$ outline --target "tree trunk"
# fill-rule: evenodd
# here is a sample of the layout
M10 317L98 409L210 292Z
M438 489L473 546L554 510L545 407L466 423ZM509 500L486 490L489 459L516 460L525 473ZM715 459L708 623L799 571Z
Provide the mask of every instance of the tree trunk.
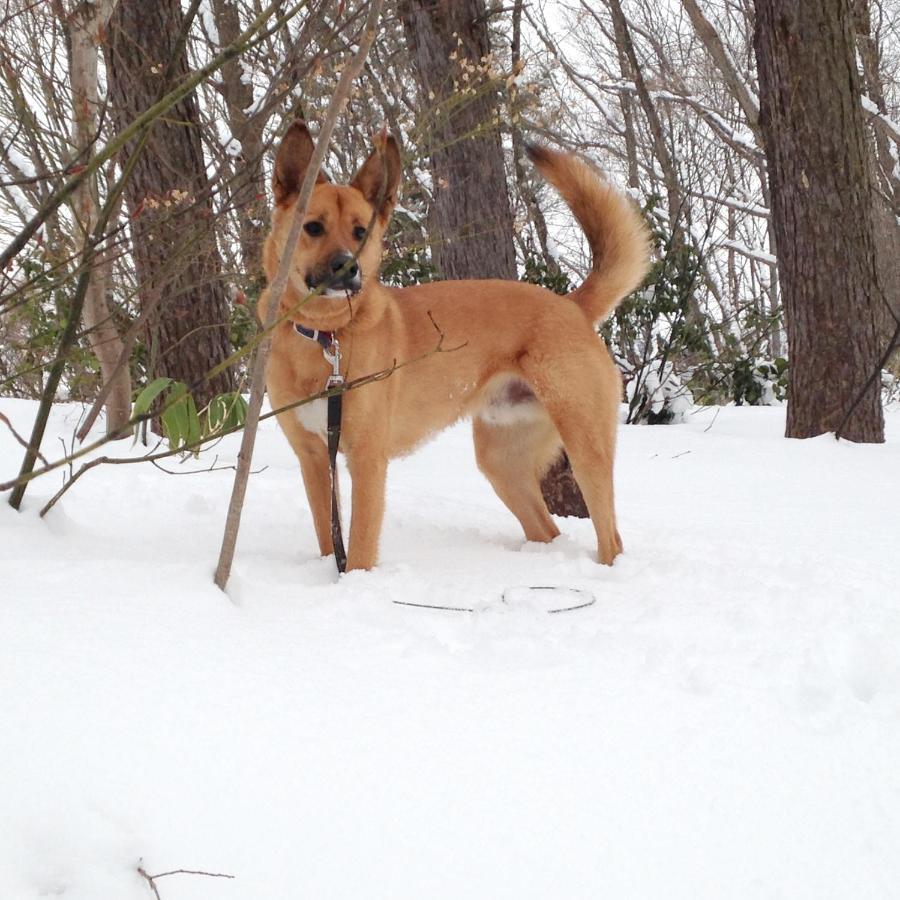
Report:
M510 125L514 174L517 191L538 241L543 260L549 274L556 276L561 272L558 262L550 251L547 225L535 190L523 163L525 156L525 140L519 125L519 106L517 89L513 84L509 91ZM513 72L518 72L521 66L521 20L524 0L515 0L513 11L511 51L511 60Z
M887 340L892 334L900 315L900 166L896 165L895 152L890 139L876 121L869 134L872 152L875 246L878 271L886 302L877 311L881 340ZM884 92L880 49L877 39L872 34L869 0L853 0L855 31L863 90L880 114L887 115L888 109Z
M141 305L153 304L148 320L149 366L153 377L166 376L188 384L200 408L214 396L234 389L234 376L230 368L209 379L208 372L230 355L229 310L221 281L208 182L199 131L199 118L195 98L189 94L155 125L125 189ZM158 0L152 4L137 0L119 0L110 22L107 61L111 106L117 128L121 129L156 102L168 85L187 76L188 70L183 38L184 20L179 0ZM124 166L137 146L135 140L126 144L121 161Z
M772 221L779 249L778 264L789 345L789 393L786 436L807 437L835 431L854 441L879 442L885 438L878 373L879 351L876 330L876 310L880 300L874 248L870 168L860 105L860 91L853 36L853 19L849 0L756 0L757 19L754 39L761 87L761 128L765 143L772 200Z
M230 200L239 217L241 256L244 272L261 286L265 282L262 271L261 250L268 218L263 165L263 140L264 116L249 114L254 101L253 86L245 76L241 58L236 57L222 66L222 94L226 104L232 137L240 142L240 152L235 158L235 172L230 187ZM238 6L235 0L213 0L213 7L220 44L224 46L234 42L242 31Z
M481 66L491 53L484 0L400 0L400 11L422 98L437 111L430 138L432 143L431 168L433 187L433 261L444 278L517 278L512 216L507 187L498 116L498 100L493 88L485 89L462 64ZM545 475L541 488L551 514L587 517L587 510L565 455ZM466 87L474 82L475 95L465 94Z
M131 415L131 379L128 365L117 365L123 349L122 339L112 318L107 300L108 263L105 254L100 250L86 293L83 318L91 348L99 362L102 381L110 386L105 404L107 433L123 438L131 434L124 427ZM97 136L98 86L98 57L97 40L112 11L114 0L94 4L84 1L76 7L67 21L70 73L74 122L74 144L82 162L89 158ZM77 224L76 244L81 244L85 235L92 233L98 219L97 177L93 175L74 192L73 203Z
M434 226L433 260L441 276L449 279L480 278L516 279L517 275L512 221L500 135L497 92L466 66L481 66L490 49L484 0L400 0L400 11L420 90L422 106L437 110L430 131ZM464 93L471 84L475 95Z
M673 237L673 246L685 244L684 221L686 209L676 167L666 142L665 132L654 102L646 85L634 47L628 24L619 0L608 0L617 48L627 62L634 85L651 134L654 154L661 169L665 185L669 219Z

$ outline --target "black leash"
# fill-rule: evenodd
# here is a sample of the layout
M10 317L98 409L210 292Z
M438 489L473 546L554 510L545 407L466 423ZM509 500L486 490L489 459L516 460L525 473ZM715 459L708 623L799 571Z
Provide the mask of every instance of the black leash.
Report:
M347 561L343 540L338 495L337 472L337 456L341 433L342 405L344 378L340 371L340 361L341 357L339 343L333 332L308 329L296 322L294 326L297 333L306 338L315 341L322 347L324 357L332 366L332 372L326 382L326 390L338 389L327 397L327 442L331 488L331 533L338 572L345 573Z
M333 370L326 383L326 389L338 389L327 398L327 440L331 488L331 532L337 568L340 574L346 571L347 559L343 541L338 493L337 468L337 456L341 432L342 404L344 379L340 372L340 348L337 338L332 336L330 350L325 350L324 355L332 365Z
M342 400L342 390L328 396L327 407L327 438L331 487L331 532L337 568L340 574L346 571L347 558L343 542L337 486L337 466L336 462L341 430ZM329 387L338 386L331 383L333 379L329 378Z

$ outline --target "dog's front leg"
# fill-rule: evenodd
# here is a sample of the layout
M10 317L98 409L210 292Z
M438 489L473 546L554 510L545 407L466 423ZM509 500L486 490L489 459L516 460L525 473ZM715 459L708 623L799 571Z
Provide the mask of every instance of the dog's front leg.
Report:
M379 540L384 511L387 467L387 458L372 452L368 448L347 458L352 480L352 510L347 569L371 569L377 564Z
M315 442L309 442L302 452L298 452L304 484L309 502L321 555L326 556L333 554L334 550L331 531L331 509L330 474L327 450L323 441L316 437Z
M330 513L330 480L327 448L322 437L301 427L293 411L278 414L279 423L300 462L302 476L314 524L320 552L324 557L334 552L331 534ZM272 397L272 403L274 407L282 398ZM291 398L286 398L282 403L289 403Z

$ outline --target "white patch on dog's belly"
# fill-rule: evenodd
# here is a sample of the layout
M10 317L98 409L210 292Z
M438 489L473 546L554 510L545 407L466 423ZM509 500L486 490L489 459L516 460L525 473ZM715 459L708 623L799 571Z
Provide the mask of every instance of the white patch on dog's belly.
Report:
M327 400L320 398L295 408L296 418L304 429L321 437L324 442L326 437L327 427Z
M488 401L482 406L477 415L484 423L497 426L512 426L536 422L546 417L543 408L527 384L515 377L500 384Z
M536 422L546 417L546 413L538 402L520 402L515 404L499 403L490 403L483 407L477 414L480 419L488 424L498 426L511 426Z

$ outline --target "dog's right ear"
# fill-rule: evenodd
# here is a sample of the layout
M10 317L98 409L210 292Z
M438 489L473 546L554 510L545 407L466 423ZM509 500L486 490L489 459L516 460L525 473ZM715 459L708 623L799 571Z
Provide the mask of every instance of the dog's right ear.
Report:
M277 152L275 161L272 186L276 203L280 205L289 203L298 193L314 150L314 145L306 123L298 119L292 123L283 138ZM316 183L328 182L327 176L320 169L316 178Z

